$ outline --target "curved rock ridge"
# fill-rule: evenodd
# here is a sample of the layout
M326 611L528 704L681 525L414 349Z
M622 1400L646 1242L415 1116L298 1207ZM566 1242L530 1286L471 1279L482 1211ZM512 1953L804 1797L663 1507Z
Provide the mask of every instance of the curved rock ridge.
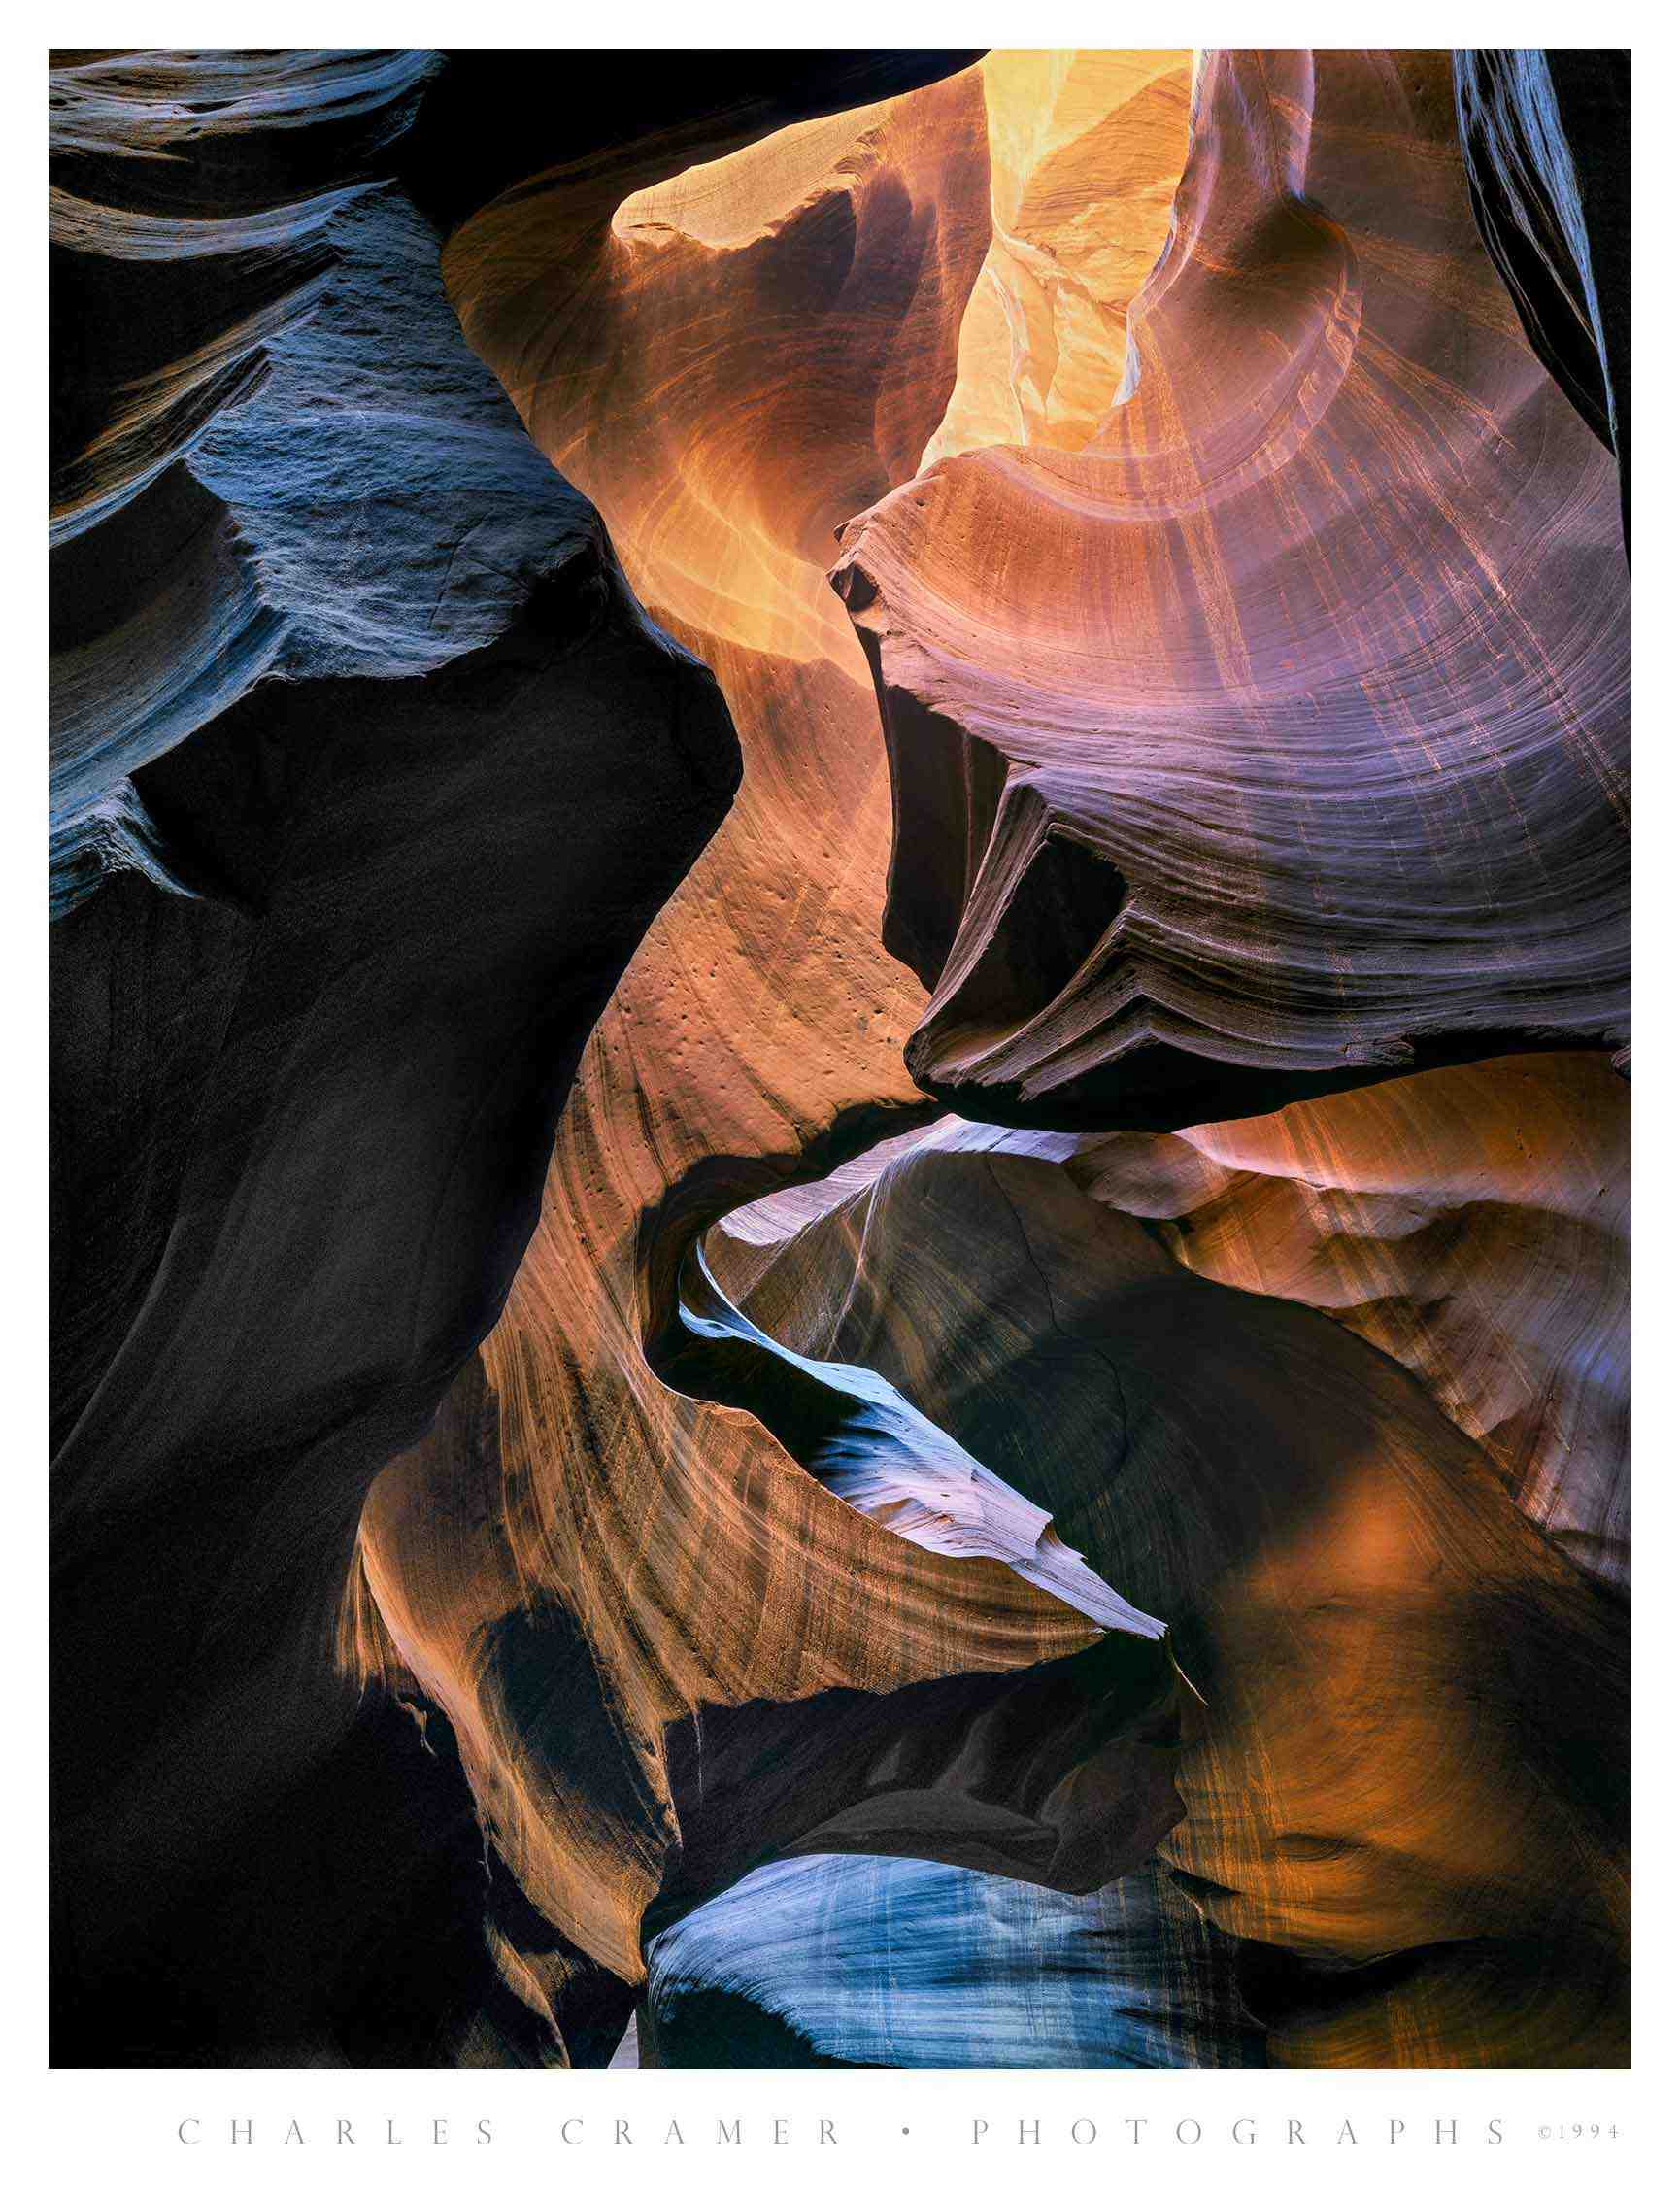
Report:
M1586 1074L1619 1088L1608 1065L1591 1059L1445 1070L1413 1123L1394 1101L1417 1086L1408 1080L1266 1120L1159 1139L1091 1138L1058 1163L985 1130L907 1139L874 1177L788 1232L744 1242L727 1221L710 1238L721 1276L764 1329L800 1353L867 1366L1053 1511L1094 1567L1164 1614L1205 1706L1175 1774L1188 1816L1162 1847L1182 1883L1228 1939L1226 1975L1283 2062L1340 2063L1373 2046L1392 2063L1592 2063L1627 2049L1627 1624L1617 1605L1521 1512L1509 1480L1393 1359L1306 1304L1343 1262L1384 1253L1375 1174L1460 1119L1459 1150L1442 1151L1449 1195L1482 1160L1467 1131L1527 1076L1529 1150L1509 1153L1508 1178L1552 1181L1565 1202L1584 1157L1570 1132ZM1314 1273L1312 1206L1292 1238L1268 1220L1264 1189L1305 1149L1327 1172L1366 1173L1369 1238L1322 1236ZM1540 1365L1558 1331L1526 1323L1520 1242L1502 1264L1473 1235L1480 1269L1447 1276L1497 1333L1498 1310ZM1028 1948L1041 1906L1025 1900L994 1908L992 1957L1056 2005L1072 1986L1051 1956L1040 1973ZM687 1942L728 1956L728 1911L686 1923ZM1167 2003L1194 2008L1197 1982L1161 1955L1156 1978ZM1484 1997L1502 1972L1522 2016L1488 2030ZM748 1997L761 1997L769 1976L743 1940L733 1951ZM1186 1195L1210 1143L1226 1169L1215 1195ZM783 2009L814 2019L823 2001L814 1978ZM1474 1937L1486 1986L1468 1989L1462 1943ZM1334 1977L1369 1961L1395 1963L1352 1986ZM1406 1302L1373 1305L1407 1339ZM1244 1287L1210 1282L1248 1253ZM940 1894L964 1910L970 1894L955 1877ZM1524 1705L1543 1686L1544 1717Z
M156 825L133 773L210 724L266 677L412 676L493 639L513 623L534 578L563 561L579 500L532 450L489 377L471 360L438 285L435 212L458 219L462 179L502 175L510 143L554 142L554 97L525 55L346 49L340 51L66 51L50 57L50 269L54 340L51 428L53 912L64 912L113 871L134 870L167 891L202 890L189 859ZM668 131L692 152L890 83L915 82L957 65L962 55L755 55L727 77L696 70ZM637 98L603 56L610 93L594 103L634 134ZM502 106L516 125L504 140L487 133L484 118Z
M484 1359L494 1423L469 1399L474 1446L436 1437L383 1475L361 1524L365 1596L348 1626L358 1666L400 1672L448 1712L492 1832L535 1907L590 1958L639 1979L644 1915L722 1832L736 1873L776 1851L745 1844L756 1818L752 1786L724 1807L719 1716L747 1714L778 1753L814 1747L838 1765L764 1801L783 1848L829 1834L911 1711L901 1687L948 1685L914 1707L951 1745L910 1774L923 1820L910 1849L947 1858L988 1846L945 1763L965 1725L977 1773L1034 1700L1079 1807L1104 1787L1119 1841L1165 1818L1173 1667L1156 1625L1133 1619L1101 1646L1090 1610L1130 1608L1047 1537L1042 1512L952 1456L941 1431L879 1392L842 1401L827 1368L791 1368L751 1342L732 1354L726 1391L707 1386L678 1302L686 1252L718 1213L879 1136L918 1102L898 1056L921 994L877 939L888 794L865 664L823 577L837 523L916 467L951 400L963 315L991 241L987 81L977 70L698 162L692 139L545 175L463 224L445 251L445 273L464 328L515 397L536 442L600 507L642 599L716 669L743 742L744 788L727 824L663 914L601 1021L559 1129L540 1227ZM572 1716L603 1715L623 1742L560 1754L557 1716L528 1705L533 1667ZM951 1559L979 1486L1009 1522L995 1554ZM835 1499L813 1422L839 1408L857 1446ZM1042 1822L1014 1854L993 1844L987 1864L1043 1871ZM700 1731L691 1790L682 1749Z
M1174 1150L1158 1192L1150 1178L1158 1162L1120 1137L1073 1164L1074 1174L1102 1200L1152 1214L1165 1242L1193 1271L1318 1306L1407 1368L1497 1468L1519 1504L1561 1549L1605 1583L1627 1588L1630 1571L1630 1111L1628 1087L1601 1056L1560 1054L1443 1069L1286 1109L1264 1120L1188 1130L1172 1142L1193 1147L1210 1166L1199 1182L1182 1172Z
M91 167L108 182L121 174L122 202L129 210L171 218L221 218L285 203L301 181L363 161L386 146L408 126L440 56L424 50L249 50L55 51L49 54L49 103L56 152Z
M896 840L886 937L933 992L906 1055L920 1086L966 1114L1020 1126L1174 1128L1461 1057L1627 1041L1629 639L1614 465L1535 357L1475 230L1460 154L1447 55L1204 53L1170 246L1132 306L1126 388L1085 450L981 450L934 465L848 526L834 576L876 672L893 776Z
M1630 51L1627 50L1476 50L1455 51L1454 65L1461 135L1478 227L1536 350L1595 434L1616 452L1622 480L1625 534L1630 523L1630 334L1628 306L1630 220Z
M400 190L380 187L338 203L315 313L272 337L266 381L84 541L127 574L101 536L164 490L227 538L274 653L257 667L188 623L158 654L227 677L213 731L194 706L76 761L111 771L123 814L169 854L137 887L84 900L61 929L62 1064L85 1063L63 1193L100 1207L104 1258L59 1407L67 1432L56 1462L58 1664L104 1703L84 1760L107 1797L98 1822L85 1773L61 1776L65 1987L72 2006L139 1973L184 1899L227 1911L219 1869L265 1870L263 1812L302 1776L339 1778L353 1704L317 1661L334 1617L343 1668L386 1668L401 1640L404 1687L458 1707L420 1635L438 1622L437 1580L418 1556L396 1588L379 1568L413 1463L388 1470L360 1526L366 1567L339 1593L344 1541L368 1473L423 1427L454 1364L491 1317L529 1229L530 1162L628 942L720 815L733 777L729 729L698 666L642 619L588 505L530 456L434 314L424 229ZM553 1585L582 1555L593 1592L640 1592L634 1566L595 1581L588 1536L554 1555L517 1457L510 1467L514 1589L470 1568L472 1653L487 1641L494 1741L466 1708L449 1738L498 1833L497 1775L537 1748L538 1813L557 1803L525 1688L554 1697L587 1636L582 1713L610 1763L624 1711L677 1717L727 1759L707 1707L825 1694L814 1718L775 1721L772 1751L813 1744L849 1762L836 1793L807 1774L756 1844L740 1808L697 1896L852 1805L853 1835L969 1858L998 1847L1000 1865L1083 1887L1146 1852L1170 1824L1174 1677L1150 1629L1101 1646L1090 1616L991 1560L957 1563L867 1523L750 1432L735 1462L749 1489L700 1487L738 1567L743 1539L810 1551L859 1602L853 1637L830 1645L797 1605L809 1583L785 1557L780 1605L748 1567L736 1583L740 1635L639 1674L603 1696L591 1671L607 1627L581 1634ZM509 1832L514 1875L494 1859L489 1951L508 2005L459 2048L566 2057L613 1996L554 1916L634 1974L636 1916L663 1875L674 1807L686 1811L690 1883L704 1843L682 1747L668 1776L656 1720L652 1780L671 1801L638 1852L637 1794L595 1793L583 1849L603 1844L630 1893L604 1925L586 1859L582 1898L546 1898L554 1844ZM862 678L852 674L866 752L817 748L743 820L749 845L782 803L782 847L844 802L882 774ZM890 1037L860 1013L857 1045L801 1132L841 1140L914 1098ZM909 1819L857 1829L856 1798L904 1747L890 1690L910 1683L929 1740L909 1768ZM708 1177L679 1185L694 1210L655 1239L654 1297L706 1219L755 1184L754 1159L739 1189ZM764 957L755 924L786 892L782 852L752 864L734 977ZM907 342L951 345L964 288L915 280ZM471 1378L416 1453L480 1462ZM944 390L902 366L905 468L936 425ZM863 872L843 878L812 951L864 929ZM223 1581L209 1634L170 1582L195 1568ZM598 1383L610 1398L648 1341L638 1323L615 1335ZM658 1460L673 1413L711 1418L645 1374ZM281 1983L222 2027L306 2017ZM577 1281L617 1318L618 1261L601 1257ZM112 1604L130 1609L121 1681L104 1671ZM736 1077L756 1154L776 1103ZM901 242L891 179L883 179L883 280ZM191 1032L185 1056L145 1047L165 1011ZM151 882L191 885L179 919L154 919ZM149 1162L107 1214L99 1185L133 1165L135 1134ZM275 1537L290 1550L283 1586L256 1584ZM813 557L809 596L852 648ZM100 588L79 582L74 608L102 634ZM558 825L553 795L564 785L590 835ZM355 1226L340 1235L327 1217L353 1179ZM399 1835L443 1835L423 1798ZM183 1991L218 1994L204 1967L185 1966ZM424 1520L446 1537L456 1509L437 1498ZM882 996L906 979L874 948ZM906 250L947 252L914 220ZM594 1229L623 1227L610 1197ZM809 914L789 910L797 954Z
M714 1255L739 1286L813 1220L872 1189L886 1170L915 1153L995 1151L1059 1165L1090 1197L1141 1221L1181 1265L1207 1279L1320 1308L1406 1368L1503 1475L1516 1501L1561 1549L1606 1584L1626 1589L1630 1572L1630 1089L1602 1055L1528 1055L1418 1074L1292 1106L1257 1120L1197 1126L1172 1135L1056 1133L977 1126L953 1117L879 1145L826 1179L766 1197L719 1222Z
M593 522L580 497L540 460L499 389L463 345L438 278L436 235L400 191L366 179L366 165L408 122L437 57L421 54L144 54L62 69L54 78L54 316L74 332L57 349L52 599L53 906L62 912L114 869L134 868L169 889L203 889L189 850L172 847L133 775L226 712L264 679L414 678L495 640L517 621L538 579L561 567Z
M1160 1639L1166 1626L1135 1609L1091 1571L1080 1554L1058 1541L1050 1512L1032 1503L968 1454L865 1366L815 1361L781 1346L753 1324L718 1288L696 1245L679 1316L685 1340L657 1352L656 1367L672 1385L753 1410L814 1477L861 1514L876 1518L900 1536L950 1557L996 1560L1105 1628Z
M681 165L686 146L638 147L574 176L564 170L491 206L457 231L445 253L445 274L465 332L506 386L536 442L562 473L599 500L635 585L679 629L801 668L832 666L854 690L868 677L843 615L820 581L837 524L913 473L950 389L958 329L988 248L986 103L974 69L920 91L793 126L721 158Z
M138 493L168 464L186 454L206 423L260 381L264 341L309 311L332 259L319 232L357 190L354 178L409 125L438 56L416 51L259 52L147 51L50 56L50 228L54 323L51 539L72 538Z
M388 1703L359 1699L335 1660L338 1618L367 1483L419 1436L499 1309L532 1223L555 1119L587 1031L649 921L728 807L739 752L714 679L635 603L595 513L534 451L444 301L435 235L399 188L347 176L386 143L434 65L429 56L185 55L71 60L58 175L83 210L59 258L74 524L54 553L54 880L65 918L52 926L54 2053L60 2062L402 2061L496 2045L543 2054L543 2025L487 1962L482 1833L447 1734L427 1760ZM239 375L204 381L184 412L162 400L196 375L207 329ZM157 397L124 412L139 368L155 369ZM413 1982L381 2019L379 1970ZM518 1942L533 1932L515 1884L504 1898ZM297 1914L293 1951L275 1954L276 1914Z

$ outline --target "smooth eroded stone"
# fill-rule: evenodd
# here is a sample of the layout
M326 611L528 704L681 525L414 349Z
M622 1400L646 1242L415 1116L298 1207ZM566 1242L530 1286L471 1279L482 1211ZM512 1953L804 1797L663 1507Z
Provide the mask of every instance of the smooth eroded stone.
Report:
M1085 447L976 450L927 468L847 527L834 579L872 661L893 772L895 847L885 934L933 993L906 1054L919 1086L972 1118L1063 1129L1178 1128L1434 1064L1523 1049L1626 1045L1629 1008L1629 627L1615 465L1536 357L1476 231L1459 146L1446 55L1207 53L1201 58L1170 244L1130 309L1131 351L1121 396Z

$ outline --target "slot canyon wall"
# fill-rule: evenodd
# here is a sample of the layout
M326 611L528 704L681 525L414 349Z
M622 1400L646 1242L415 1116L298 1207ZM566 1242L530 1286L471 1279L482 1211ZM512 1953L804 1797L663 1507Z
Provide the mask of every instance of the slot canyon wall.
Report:
M51 1920L55 2064L604 2066L1609 2066L1630 2056L1630 738L1627 54L1199 51L64 51L51 56Z

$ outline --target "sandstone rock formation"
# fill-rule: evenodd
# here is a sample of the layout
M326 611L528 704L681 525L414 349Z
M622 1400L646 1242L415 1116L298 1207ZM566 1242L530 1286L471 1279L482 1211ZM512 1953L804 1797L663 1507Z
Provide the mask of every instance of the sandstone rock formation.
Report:
M320 1871L357 1800L358 1706L332 1665L337 1610L367 1482L424 1428L457 1367L495 1317L532 1221L555 1114L587 1029L650 918L728 806L739 754L712 677L643 616L591 509L538 457L447 310L432 234L397 189L346 186L322 208L320 171L342 179L344 110L393 79L412 88L428 61L301 60L171 56L67 66L56 110L82 212L68 243L71 321L98 364L107 318L136 317L149 346L183 342L168 285L182 286L192 338L251 282L291 281L297 232L320 246L307 305L239 330L252 354L235 381L203 381L199 352L156 373L200 394L154 424L137 472L132 433L67 449L76 530L53 555L64 745L55 783L65 919L54 929L56 1347L53 1599L60 1984L76 2047L108 2053L113 2026L164 2052L320 2047L319 1982L197 1939L275 1926L251 1877ZM272 1861L281 1810L347 1760L351 1794L302 1805L323 1827L314 1859ZM472 1818L460 1792L420 1803L418 1868ZM351 1869L320 1921L367 1928L367 1895ZM156 311L136 316L129 273L166 267ZM241 1965L274 1978L249 2005Z
M1619 1321L1627 1250L1616 1234L1621 1081L1605 1062L1564 1056L1441 1071L1182 1136L1044 1137L944 1125L874 1153L818 1198L792 1191L721 1224L710 1242L718 1278L767 1330L811 1356L868 1365L1046 1505L1097 1568L1164 1615L1208 1706L1176 1778L1189 1814L1161 1847L1176 1879L1230 1939L1268 1948L1274 2054L1352 2063L1387 2022L1381 2053L1428 2063L1601 2062L1625 2049L1626 1821L1615 1759L1626 1721L1627 1630L1616 1602L1579 1562L1612 1570L1626 1544L1571 1521L1614 1507L1619 1426L1587 1383ZM1539 1364L1582 1385L1557 1397L1555 1463L1580 1472L1568 1506L1541 1466L1523 1480L1509 1466L1518 1430L1445 1375L1445 1348L1466 1375L1522 1393ZM1035 1930L1091 1926L1078 1901L1015 1902L994 1911L991 1958L1027 1968ZM1571 1184L1612 1214L1551 1238L1546 1203L1569 1199ZM727 1902L684 1923L677 1956L703 1962ZM1211 1997L1168 1990L1186 2016L1210 2011L1232 1974L1205 1964ZM1573 1303L1567 1341L1538 1311L1567 1275ZM1117 1975L1106 1967L1052 1989L1092 1992L1089 2025ZM969 1904L964 1885L926 1880L920 1906ZM1431 1205L1469 1221L1444 1250ZM1462 1944L1474 1938L1480 1981L1466 1994ZM1147 1984L1169 1964L1159 1949L1131 1973ZM654 2006L692 1983L661 1982L655 1947ZM824 1887L839 1928L850 1886ZM1494 2024L1486 1999L1504 1991L1514 2009ZM1139 2044L1130 2027L1112 2038L1127 2063Z
M633 2009L650 2064L1608 2064L1627 2054L1627 580L1618 507L1617 264L1570 76L1537 54L67 54L54 57L54 1896L61 2061L605 2063Z
M1478 227L1538 354L1591 428L1619 456L1625 530L1630 520L1630 51L1580 49L1549 52L1532 50L1467 50L1453 55L1461 135Z
M972 1116L1058 1127L1175 1127L1411 1067L1526 1047L1627 1043L1628 653L1615 470L1532 353L1476 235L1457 151L1451 74L1445 55L1203 55L1171 243L1132 309L1128 388L1084 450L979 451L933 466L849 526L836 578L875 667L893 769L900 861L890 885L887 935L933 994L907 1055L921 1086Z
M677 1298L687 1249L718 1213L880 1132L917 1099L898 1057L917 993L875 937L888 833L883 766L864 667L823 576L834 529L852 499L912 474L953 387L962 304L985 257L986 102L976 73L792 131L622 203L609 227L595 212L614 195L593 173L511 194L454 237L444 266L465 328L500 371L542 447L597 500L648 607L717 668L748 758L743 798L634 962L594 1036L560 1129L542 1217L506 1313L483 1353L494 1414L465 1453L436 1440L386 1473L371 1496L361 1537L370 1606L357 1617L463 1731L476 1791L533 1900L574 1944L637 1979L643 1918L681 1848L688 1869L705 1835L683 1814L669 1752L697 1715L701 1755L710 1751L706 1712L774 1699L810 1705L774 1723L774 1745L832 1749L854 1696L1016 1668L1091 1645L1099 1622L1140 1627L1093 1650L1092 1708L1057 1707L1066 1751L1030 1800L1025 1845L1054 1853L1092 1799L1080 1748L1139 1784L1115 1820L1160 1826L1164 1769L1159 1628L1091 1590L1037 1545L1050 1521L879 1395L868 1428L837 1433L832 1388L783 1364L777 1407L742 1367L765 1362L750 1344L722 1370L701 1366ZM571 1667L570 1723L591 1706L633 1738L624 1749L560 1768L554 1729L520 1705L527 1645L504 1660L495 1615L524 1638L540 1609L545 1681ZM841 1766L797 1787L810 1817L778 1828L781 1841L836 1827L895 1719ZM939 1776L975 1717L1023 1715L1016 1683L963 1684L938 1754L913 1773ZM1003 1860L995 1840L951 1818L942 1829L881 1826L879 1849ZM866 1451L843 1504L824 1492L820 1444ZM457 1493L487 1469L507 1491L488 1511ZM787 299L772 342L752 316L762 295ZM944 1694L917 1694L917 1717L936 1723ZM707 329L743 329L716 354ZM757 1419L714 1406L757 1400ZM685 1612L704 1597L703 1634Z

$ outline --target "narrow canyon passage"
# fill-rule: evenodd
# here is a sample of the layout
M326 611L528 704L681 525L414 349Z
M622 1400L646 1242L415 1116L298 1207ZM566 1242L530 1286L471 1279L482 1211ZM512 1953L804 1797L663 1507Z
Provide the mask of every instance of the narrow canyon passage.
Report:
M62 2056L211 2063L606 2065L633 2023L644 2066L1612 2066L1629 2054L1629 617L1624 256L1587 135L1605 126L1601 55L1206 50L948 53L60 55L53 65L53 1124L54 1905Z

